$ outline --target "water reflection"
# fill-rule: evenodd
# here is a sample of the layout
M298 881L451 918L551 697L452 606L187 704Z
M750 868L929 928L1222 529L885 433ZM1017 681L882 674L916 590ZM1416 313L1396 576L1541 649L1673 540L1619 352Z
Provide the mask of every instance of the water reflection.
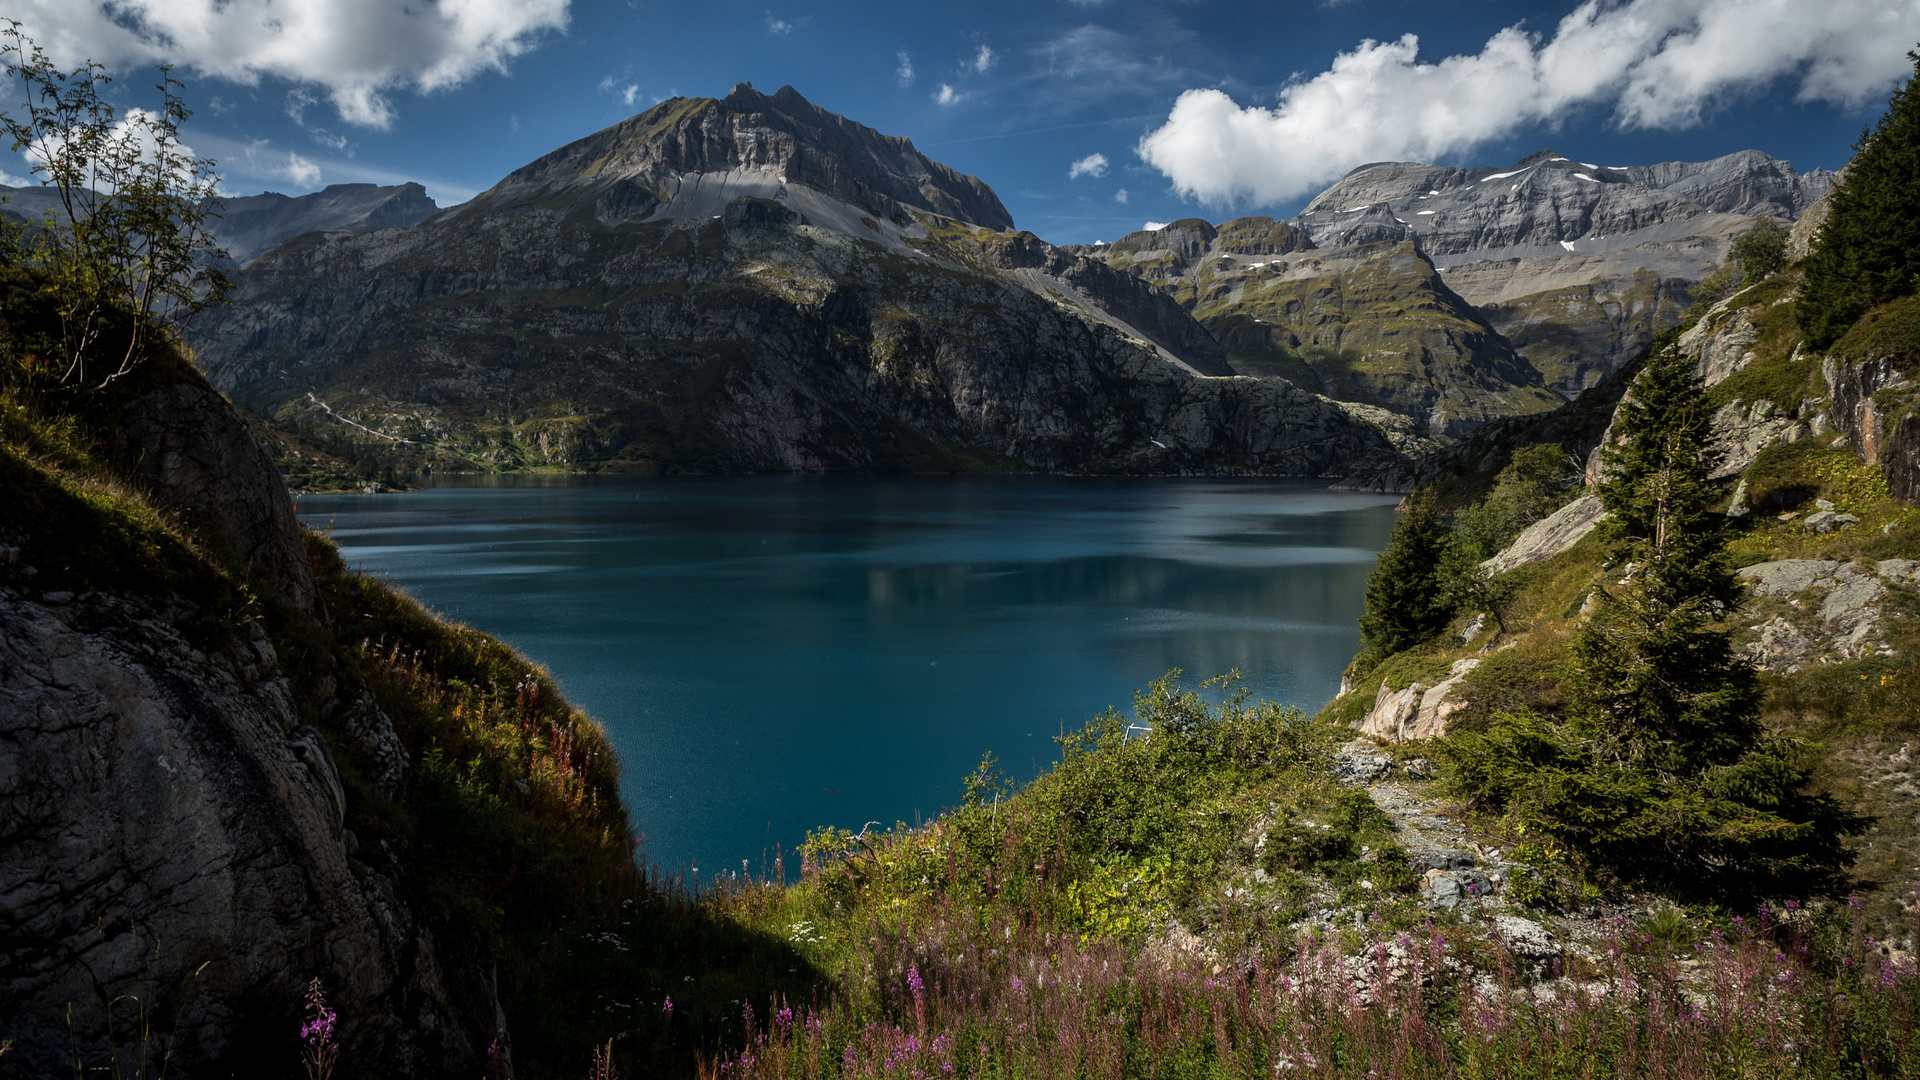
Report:
M572 698L606 723L624 762L623 789L657 861L732 867L776 842L790 849L810 825L912 820L954 799L960 776L989 748L1025 775L1053 759L1052 738L1175 666L1200 676L1240 667L1255 693L1313 708L1332 694L1352 652L1365 577L1392 524L1391 500L1271 481L781 478L670 480L566 478L451 484L408 495L307 497L302 516L332 530L352 563L392 579L441 612L498 634L552 668Z

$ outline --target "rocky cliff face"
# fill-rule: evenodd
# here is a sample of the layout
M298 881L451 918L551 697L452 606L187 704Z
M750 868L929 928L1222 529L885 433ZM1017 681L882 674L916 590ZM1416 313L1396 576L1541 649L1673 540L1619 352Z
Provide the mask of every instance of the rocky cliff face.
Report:
M1872 311L1823 359L1823 374L1831 390L1831 415L1862 460L1882 469L1892 496L1909 502L1920 501L1920 298L1907 298Z
M345 826L348 802L336 756L351 753L386 799L400 796L409 762L387 715L341 683L306 716L268 630L325 618L284 487L242 421L178 359L131 376L106 408L127 484L152 493L139 499L61 479L0 443L0 866L0 1028L15 1044L7 1059L27 1075L65 1075L78 1057L105 1069L112 1053L170 1052L170 1072L190 1076L291 1073L301 991L317 977L344 1019L343 1043L354 1058L401 1075L437 1070L455 1055L473 1061L502 1030L488 971L470 951L446 951L429 928L402 852L359 844ZM153 1036L143 1048L136 1023L144 1007Z
M207 615L164 595L145 598L34 589L15 572L0 589L0 837L10 883L0 893L0 1016L20 1064L33 1076L68 1071L76 1053L95 1059L108 1040L137 1047L136 1002L150 1006L156 1035L183 1075L221 1075L230 1068L290 1067L300 994L309 979L319 978L350 1025L349 1053L402 1075L431 1070L455 1054L474 1059L494 1034L492 990L467 957L444 963L394 860L385 851L355 851L342 826L343 792L324 738L301 722L265 634L219 646L194 638L192 618Z
M407 229L300 239L258 260L243 277L232 304L194 325L198 354L216 385L258 410L325 410L378 434L488 463L601 464L660 471L1041 469L1101 472L1262 472L1321 475L1391 467L1420 440L1381 412L1332 402L1277 379L1233 378L1216 342L1175 304L1116 269L1014 232L992 192L891 139L817 109L788 88L770 98L741 86L724 101L676 100L540 159L467 205Z

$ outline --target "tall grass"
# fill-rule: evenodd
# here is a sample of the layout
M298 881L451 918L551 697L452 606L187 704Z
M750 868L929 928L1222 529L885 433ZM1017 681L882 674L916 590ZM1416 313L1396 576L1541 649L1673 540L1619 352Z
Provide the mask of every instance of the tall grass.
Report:
M1862 935L1843 911L1821 919L1801 910L1740 921L1681 946L1618 926L1586 955L1568 956L1557 979L1529 982L1515 958L1496 952L1490 965L1470 962L1456 936L1431 927L1397 933L1374 930L1357 943L1340 934L1272 931L1239 957L1134 950L1113 939L1085 938L943 905L910 931L871 927L871 954L843 970L830 998L804 1003L745 1003L743 1020L753 1035L744 1049L702 1063L704 1078L1100 1078L1325 1077L1410 1078L1651 1077L1910 1077L1920 1074L1920 979L1911 960Z

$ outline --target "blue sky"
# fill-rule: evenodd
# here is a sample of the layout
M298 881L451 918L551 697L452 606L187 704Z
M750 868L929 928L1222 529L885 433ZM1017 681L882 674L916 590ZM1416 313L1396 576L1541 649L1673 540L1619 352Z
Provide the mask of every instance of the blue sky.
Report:
M1246 3L1242 0L996 0L992 3L604 2L597 0L447 0L411 7L374 0L122 0L111 9L77 0L16 0L28 31L68 62L89 55L114 64L131 105L149 79L141 63L172 59L190 83L189 145L218 159L232 192L301 192L335 182L420 180L444 206L462 200L542 153L673 95L721 96L738 80L770 92L788 83L822 106L916 143L925 153L992 184L1022 226L1058 243L1114 238L1150 220L1256 212L1290 216L1325 184L1361 161L1392 159L1499 165L1549 145L1577 159L1625 166L1759 148L1805 168L1839 166L1909 64L1902 54L1920 41L1920 0L1629 0L1581 5L1462 0Z

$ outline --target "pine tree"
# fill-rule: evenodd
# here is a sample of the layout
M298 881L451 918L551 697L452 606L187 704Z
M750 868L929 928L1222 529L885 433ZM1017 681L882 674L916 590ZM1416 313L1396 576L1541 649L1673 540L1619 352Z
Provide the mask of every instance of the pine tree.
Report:
M1614 753L1665 771L1686 771L1733 760L1758 737L1759 686L1753 669L1734 654L1725 621L1741 602L1741 587L1722 556L1721 522L1708 508L1716 495L1700 452L1709 435L1702 388L1691 363L1668 340L1657 345L1620 408L1616 426L1628 435L1624 444L1605 453L1606 472L1596 491L1607 512L1602 537L1622 543L1627 585L1610 598L1576 636L1574 650L1582 671L1576 693L1594 733L1611 744Z
M1444 629L1456 610L1444 579L1443 566L1451 539L1450 531L1438 512L1431 489L1418 489L1408 497L1405 515L1398 521L1368 583L1360 628L1365 643L1383 657L1425 642Z
M1486 731L1450 739L1456 787L1485 807L1505 811L1579 853L1597 876L1716 898L1805 893L1829 888L1850 861L1841 840L1860 824L1826 796L1808 793L1807 749L1795 740L1767 735L1760 722L1761 691L1754 670L1734 652L1727 624L1742 596L1723 556L1721 520L1709 510L1715 495L1699 452L1707 434L1702 387L1670 338L1655 347L1615 422L1627 441L1606 455L1607 473L1597 492L1608 512L1603 535L1617 546L1609 586L1593 616L1574 635L1570 704L1558 718L1526 711L1503 715Z
M1920 84L1920 53L1909 53L1917 75L1893 93L1887 110L1874 129L1863 133L1843 181L1830 195L1830 213L1805 264L1806 279L1797 304L1797 321L1814 348L1829 346L1871 307L1915 292L1920 285Z

